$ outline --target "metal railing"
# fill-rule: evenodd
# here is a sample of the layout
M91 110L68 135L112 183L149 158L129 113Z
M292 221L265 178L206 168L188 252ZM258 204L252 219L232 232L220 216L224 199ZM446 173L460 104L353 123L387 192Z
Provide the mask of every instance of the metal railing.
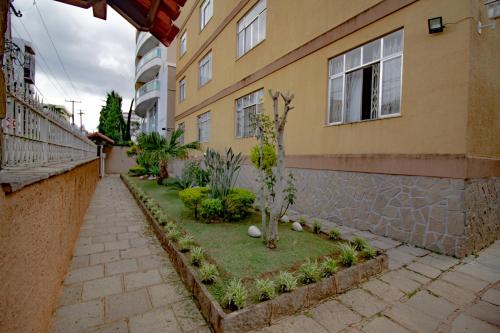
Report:
M28 91L26 86L19 84L6 75L6 117L1 121L3 141L2 146L1 169L18 168L24 168L42 166L60 162L82 160L97 156L96 145L82 134L76 127L71 126L69 122L60 114L55 109L44 107L40 100Z
M160 88L160 83L158 79L154 79L141 86L137 91L136 96L136 100L143 96L144 95L152 91L159 90Z
M156 47L154 48L143 56L137 64L136 69L136 73L137 73L141 70L144 65L150 61L155 58L160 58L161 56L161 49L158 47Z

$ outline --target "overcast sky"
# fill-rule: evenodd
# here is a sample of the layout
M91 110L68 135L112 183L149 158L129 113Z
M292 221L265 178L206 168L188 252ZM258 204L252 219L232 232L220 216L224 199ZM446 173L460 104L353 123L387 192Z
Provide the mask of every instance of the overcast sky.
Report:
M15 0L13 5L24 14L20 19L12 15L13 36L33 41L36 54L36 85L49 103L65 105L71 113L71 104L64 101L68 99L81 100L82 104L75 104L75 110L84 109L83 121L85 128L90 131L95 130L98 124L99 113L107 92L115 89L123 97L122 110L127 112L134 94L134 72L135 28L108 6L107 21L92 17L92 9L87 10L50 0L35 0L68 74L74 85L74 90L59 62L38 14L32 0ZM23 22L31 37L30 39L20 21ZM75 122L79 125L79 116L75 116ZM45 64L40 56L46 60Z

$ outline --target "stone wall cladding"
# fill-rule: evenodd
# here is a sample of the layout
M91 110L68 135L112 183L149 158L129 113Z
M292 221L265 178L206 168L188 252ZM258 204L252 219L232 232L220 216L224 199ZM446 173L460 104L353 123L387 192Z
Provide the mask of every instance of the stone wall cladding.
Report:
M375 234L390 237L397 240L445 254L461 257L485 247L500 236L500 178L485 180L471 180L416 176L395 175L289 168L296 180L297 199L291 210L327 221L361 230L367 230ZM257 173L252 165L242 165L237 186L257 191ZM179 174L182 169L183 161L176 161L171 168Z
M72 256L73 249L87 208L99 177L98 160L94 160L62 174L37 182L11 194L6 195L0 190L0 256L2 264L0 270L0 280L2 284L0 291L0 326L2 332L48 332L53 311L56 307L61 286Z

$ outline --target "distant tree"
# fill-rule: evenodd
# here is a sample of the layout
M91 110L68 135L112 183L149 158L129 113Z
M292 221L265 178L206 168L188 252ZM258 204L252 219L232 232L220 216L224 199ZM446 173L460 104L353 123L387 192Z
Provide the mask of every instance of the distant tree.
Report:
M126 126L126 130L124 140L129 141L131 140L131 121L132 109L134 101L134 99L132 99L129 109Z
M112 91L107 93L106 104L102 107L99 120L98 131L109 137L118 143L125 141L126 129L126 125L123 116L121 108L122 98L116 91Z

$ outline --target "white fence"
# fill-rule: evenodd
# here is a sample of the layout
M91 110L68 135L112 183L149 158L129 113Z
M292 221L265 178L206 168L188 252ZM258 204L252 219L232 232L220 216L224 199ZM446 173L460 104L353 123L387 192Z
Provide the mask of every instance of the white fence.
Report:
M54 163L87 159L97 155L96 145L79 132L77 128L71 126L67 120L53 109L43 108L43 104L26 91L25 87L19 89L16 84L6 77L7 85L6 100L7 98L6 117L2 121L2 148L1 165L2 169L44 166Z

